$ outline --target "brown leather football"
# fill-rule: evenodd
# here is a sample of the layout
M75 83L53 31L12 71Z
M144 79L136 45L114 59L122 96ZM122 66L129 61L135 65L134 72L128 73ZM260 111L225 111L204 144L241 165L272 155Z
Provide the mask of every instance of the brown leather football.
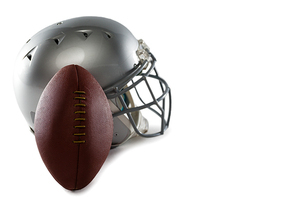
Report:
M40 98L37 108L35 119L35 135L38 148L41 156L47 168L56 181L65 188L71 190L76 190L84 187L89 184L99 171L108 155L111 146L113 133L113 120L111 111L106 97L100 85L94 77L85 69L76 65L69 65L57 72L47 85Z

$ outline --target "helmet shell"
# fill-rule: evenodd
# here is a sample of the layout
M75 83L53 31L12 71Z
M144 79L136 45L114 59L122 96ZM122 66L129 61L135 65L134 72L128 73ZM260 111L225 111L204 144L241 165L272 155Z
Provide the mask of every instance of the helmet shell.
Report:
M110 19L99 17L79 17L59 22L45 28L33 36L23 47L18 55L14 73L14 88L18 104L26 120L31 128L34 129L34 118L37 104L43 90L53 76L62 68L68 65L75 64L87 69L95 78L99 83L103 89L111 85L120 79L125 78L138 62L136 54L138 47L138 41L127 28L117 22Z

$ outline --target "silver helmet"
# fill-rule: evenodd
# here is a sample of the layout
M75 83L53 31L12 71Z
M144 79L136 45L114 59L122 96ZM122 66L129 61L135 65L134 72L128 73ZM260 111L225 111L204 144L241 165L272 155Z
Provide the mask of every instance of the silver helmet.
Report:
M171 91L166 81L159 77L158 73L155 67L156 60L146 43L142 40L137 40L128 29L119 23L109 19L98 17L79 17L59 22L47 27L36 34L30 39L26 43L21 50L17 58L14 75L14 86L16 98L20 108L30 128L34 133L34 119L37 105L42 92L52 77L62 68L68 65L75 64L83 67L89 71L100 84L109 100L109 104L113 115L114 129L114 134L112 143L112 147L116 147L134 136L153 137L163 134L169 125L171 110ZM148 122L141 112L147 109L157 117L159 121L159 128L151 133L148 129ZM159 91L158 94L154 93L155 88L150 85L151 81L157 81ZM148 90L142 96L140 93L140 87ZM139 100L137 104L135 100Z

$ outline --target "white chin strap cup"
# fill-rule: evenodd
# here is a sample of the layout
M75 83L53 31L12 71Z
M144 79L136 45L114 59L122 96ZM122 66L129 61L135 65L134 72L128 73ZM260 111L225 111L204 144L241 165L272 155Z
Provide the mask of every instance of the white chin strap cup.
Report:
M113 118L114 126L114 130L112 144L112 148L118 147L120 145L132 138L138 136L129 120L125 114L121 115ZM144 118L140 111L133 111L135 112L131 112L131 114L138 129L143 134L147 132L149 128L149 124L146 118ZM116 112L120 111L121 107L120 102L116 101L116 99L111 99L113 100L108 100L112 113L116 113ZM126 92L127 99L129 100L129 106L127 106L131 108L135 107L135 105L130 93Z

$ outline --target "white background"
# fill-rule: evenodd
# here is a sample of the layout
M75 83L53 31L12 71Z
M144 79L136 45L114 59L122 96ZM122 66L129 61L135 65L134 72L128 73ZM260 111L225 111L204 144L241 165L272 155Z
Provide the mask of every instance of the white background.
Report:
M296 73L296 4L292 1L253 0L243 1L220 1L216 0L200 1L152 1L98 1L35 1L31 0L21 1L8 0L1 3L1 85L1 139L0 144L1 152L0 169L1 193L5 196L134 196L191 196L210 197L225 196L229 197L254 196L296 196ZM103 167L91 184L84 189L77 192L71 192L64 189L51 177L39 155L34 136L30 133L14 98L12 82L13 65L18 52L28 39L38 31L51 24L70 18L89 15L107 17L122 23L138 38L144 38L157 58L157 66L161 76L167 80L173 92L173 108L170 128L164 136L152 139L135 139L117 149L111 151Z

